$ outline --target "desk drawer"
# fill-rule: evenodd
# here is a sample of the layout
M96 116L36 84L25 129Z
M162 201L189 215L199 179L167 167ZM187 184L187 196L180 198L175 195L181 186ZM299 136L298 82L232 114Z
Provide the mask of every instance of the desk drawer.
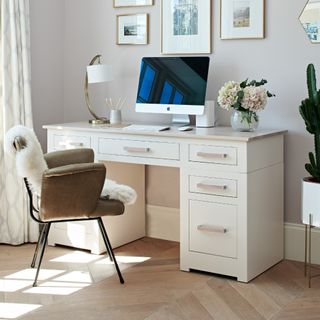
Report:
M142 140L113 139L105 138L99 138L99 153L104 154L126 156L131 156L149 158L167 159L176 160L180 160L180 148L178 143L171 143Z
M218 164L232 165L235 166L237 165L237 147L224 147L208 145L203 145L189 144L189 161L194 162L200 162Z
M53 137L53 144L54 150L74 149L75 148L91 148L90 137L74 135L58 135L54 134Z
M215 195L219 196L232 197L237 198L237 181L230 179L224 179L211 177L195 176L189 176L189 192L193 193L197 193Z
M217 203L206 202L202 201L190 200L189 205L189 230L190 234L189 241L189 247L190 251L198 252L208 254L233 258L237 258L237 206Z

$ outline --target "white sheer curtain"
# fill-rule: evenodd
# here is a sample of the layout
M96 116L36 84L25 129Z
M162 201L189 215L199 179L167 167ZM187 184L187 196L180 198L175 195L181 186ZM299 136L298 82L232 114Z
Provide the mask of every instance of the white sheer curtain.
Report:
M30 35L29 12L29 0L0 0L0 85L0 243L19 244L30 241L36 241L38 233L37 226L30 218L28 212L26 194L22 180L16 176L14 162L4 154L3 140L6 131L15 125L21 124L32 128L31 95L30 62Z

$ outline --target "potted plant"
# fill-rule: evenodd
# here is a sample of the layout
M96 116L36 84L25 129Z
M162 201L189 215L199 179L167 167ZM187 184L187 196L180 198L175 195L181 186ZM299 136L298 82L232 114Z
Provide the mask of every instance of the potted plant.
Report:
M234 130L241 131L254 131L258 126L259 119L257 112L264 109L266 105L268 97L273 97L274 95L265 89L264 85L268 82L263 79L260 82L255 80L248 82L248 79L240 83L232 81L227 82L219 91L218 96L218 104L223 108L228 110L233 109L233 112L231 116L231 125Z
M299 110L300 113L305 122L306 129L310 134L314 135L314 153L309 151L309 163L305 164L305 169L311 176L303 179L302 184L302 219L304 224L311 224L314 226L320 226L320 89L318 92L316 81L315 69L313 64L309 64L307 68L307 79L308 93L309 97L302 101ZM310 222L310 214L312 218Z

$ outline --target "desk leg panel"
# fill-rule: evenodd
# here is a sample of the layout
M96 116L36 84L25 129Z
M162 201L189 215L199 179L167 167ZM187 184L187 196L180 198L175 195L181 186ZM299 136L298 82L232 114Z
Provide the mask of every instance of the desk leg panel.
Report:
M143 237L146 235L145 224L145 166L138 164L118 163L108 161L110 162L104 162L107 169L107 178L115 181L120 184L124 184L133 188L138 193L137 201L132 205L127 205L124 213L122 216L112 217L104 217L103 221L109 236L112 247L115 248Z
M120 184L124 184L129 186L136 190L138 197L135 204L126 206L125 213L120 216L104 217L103 221L110 239L112 247L115 248L138 239L144 237L146 233L145 228L145 166L138 164L129 164L110 162L104 162L107 169L107 178L115 181ZM98 225L95 221L60 223L54 224L49 235L48 242L49 245L59 244L88 250L95 254L99 254L106 251L106 249L99 230Z

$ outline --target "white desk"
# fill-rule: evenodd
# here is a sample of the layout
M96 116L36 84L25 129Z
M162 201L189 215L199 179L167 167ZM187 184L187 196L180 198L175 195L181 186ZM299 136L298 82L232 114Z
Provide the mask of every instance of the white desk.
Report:
M126 213L121 217L114 217L105 220L111 241L115 247L145 236L144 165L170 166L180 168L180 262L181 270L195 269L237 277L239 281L247 282L278 262L283 259L283 155L284 131L259 131L255 133L237 133L228 128L197 129L187 132L179 132L175 130L154 133L138 132L130 132L105 125L92 125L85 123L71 123L67 124L43 126L48 130L48 151L79 147L89 147L95 150L95 161L107 161L107 176L122 183L126 183L137 189L139 196L138 202L132 207L128 206ZM98 253L104 250L96 225L68 224L59 229L52 228L49 244L76 245Z

